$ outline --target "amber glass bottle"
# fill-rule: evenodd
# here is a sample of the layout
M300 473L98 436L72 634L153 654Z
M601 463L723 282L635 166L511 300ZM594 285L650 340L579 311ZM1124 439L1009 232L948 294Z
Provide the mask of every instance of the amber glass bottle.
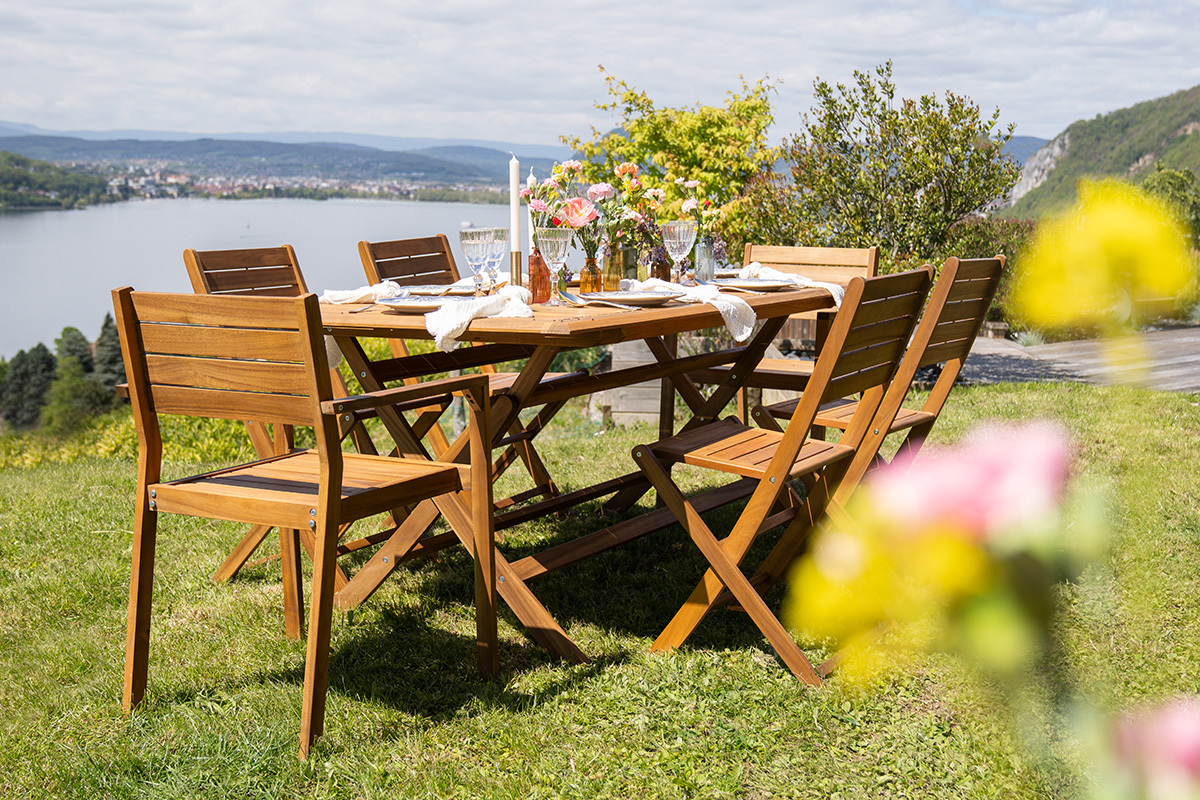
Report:
M583 293L598 292L604 291L603 275L597 264L597 259L594 257L586 257L584 266L580 273L580 290Z
M538 248L535 246L528 259L528 287L533 296L532 303L544 303L548 301L551 293L551 279L549 270Z

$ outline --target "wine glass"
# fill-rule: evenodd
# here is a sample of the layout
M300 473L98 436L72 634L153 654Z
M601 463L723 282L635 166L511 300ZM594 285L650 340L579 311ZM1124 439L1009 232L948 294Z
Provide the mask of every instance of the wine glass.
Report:
M683 270L682 263L692 248L697 234L697 226L694 220L671 220L664 223L661 228L664 246L674 262L672 273L673 282L683 284Z
M489 229L476 228L464 229L459 232L460 243L465 257L473 273L476 297L482 296L482 283L483 271L486 264L491 245L492 234Z
M491 233L491 239L487 259L487 270L490 283L489 292L495 291L498 280L499 268L508 250L509 229L502 226L488 229Z
M557 265L559 274L556 279L552 280L552 294L546 305L553 306L560 306L567 305L561 297L560 287L565 286L566 278L565 260L574 232L572 228L537 228L537 244L544 259L547 263L553 276Z

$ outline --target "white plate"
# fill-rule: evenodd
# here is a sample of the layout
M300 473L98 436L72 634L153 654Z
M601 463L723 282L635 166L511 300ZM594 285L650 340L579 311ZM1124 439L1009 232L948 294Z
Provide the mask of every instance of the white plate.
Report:
M665 290L651 291L637 291L624 290L616 291L581 293L580 297L586 300L607 300L628 305L650 307L662 305L671 300L680 297L683 293Z
M435 310L448 303L462 302L456 298L431 296L416 296L412 297L398 297L381 299L376 302L384 306L389 311L406 314L424 314Z
M417 296L428 296L432 295L441 296L453 296L473 296L475 292L474 286L461 286L453 285L447 290L447 285L421 285L406 287L410 295Z
M742 289L754 291L768 292L791 288L797 288L795 284L790 281L784 281L759 278L728 278L726 279L715 279L711 282L719 287L729 287L735 289Z

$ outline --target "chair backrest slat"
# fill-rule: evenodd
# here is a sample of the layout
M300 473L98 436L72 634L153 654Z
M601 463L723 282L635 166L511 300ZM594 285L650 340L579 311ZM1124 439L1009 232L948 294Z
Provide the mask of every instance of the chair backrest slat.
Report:
M289 244L278 247L214 251L184 250L184 258L193 290L198 294L233 294L295 297L308 292L294 250Z
M121 289L114 293L121 335L128 343L131 393L138 392L151 412L320 426L312 375L314 354L312 320L319 320L314 294L296 298L275 298L153 294Z
M854 277L874 277L877 270L878 248L790 247L747 244L745 252L744 263L755 261L783 272L800 273L815 280L824 280L845 284Z
M374 242L360 241L359 246L360 256L369 282L373 284L386 280L394 281L400 285L443 285L456 282L460 277L447 237L441 233L435 236L392 241Z

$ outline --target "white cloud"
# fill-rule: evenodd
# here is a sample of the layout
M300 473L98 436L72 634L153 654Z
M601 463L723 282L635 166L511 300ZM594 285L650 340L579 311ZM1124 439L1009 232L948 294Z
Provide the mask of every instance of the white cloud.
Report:
M1072 0L945 0L893 2L853 0L833 6L801 2L578 2L569 6L539 0L506 6L481 0L381 3L358 0L318 4L272 0L205 2L102 0L0 0L0 117L50 128L149 128L198 131L343 130L395 135L448 136L551 143L561 134L609 128L614 119L592 107L605 93L597 63L662 104L720 103L742 75L752 81L766 74L784 80L774 101L779 131L793 130L810 102L813 77L848 82L854 69L868 69L891 58L902 95L953 90L1018 123L1018 133L1051 137L1072 122L1200 83L1200 66L1193 57L1193 32L1200 28L1200 11L1191 3L1112 2L1100 5Z

